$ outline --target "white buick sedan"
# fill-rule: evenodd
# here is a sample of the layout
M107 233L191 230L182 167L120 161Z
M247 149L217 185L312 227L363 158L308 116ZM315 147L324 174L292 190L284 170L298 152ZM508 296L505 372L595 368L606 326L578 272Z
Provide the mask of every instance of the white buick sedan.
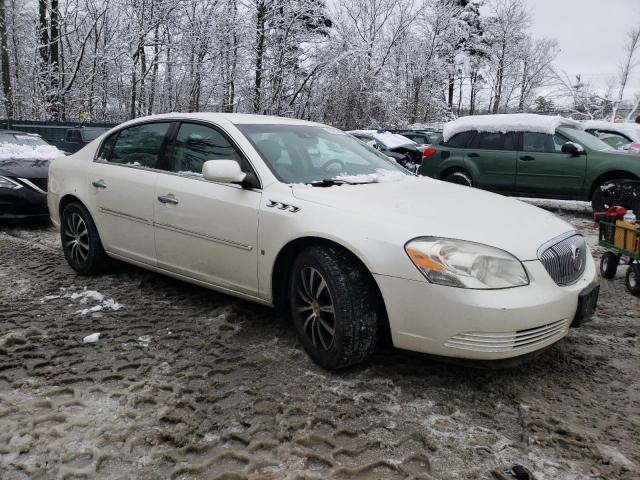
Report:
M599 291L593 259L583 237L555 215L521 202L490 193L412 175L385 156L338 129L311 122L267 116L204 113L184 114L175 113L136 119L114 128L75 154L52 162L49 174L48 205L54 224L60 228L63 251L71 267L80 274L97 274L111 257L255 302L287 309L306 352L323 368L336 369L363 362L372 352L380 335L389 331L395 347L442 356L470 359L497 360L526 355L549 346L566 335L569 328L591 317Z

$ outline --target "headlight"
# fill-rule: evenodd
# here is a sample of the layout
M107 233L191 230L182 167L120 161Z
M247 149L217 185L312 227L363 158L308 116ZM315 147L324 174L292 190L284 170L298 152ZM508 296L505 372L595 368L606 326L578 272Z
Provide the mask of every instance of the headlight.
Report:
M508 252L482 244L467 241L432 237L421 237L406 243L405 249L411 260L430 282L437 284L462 288L479 289L499 289L527 285L529 281L527 274L521 262Z
M7 177L1 176L0 177L0 188L4 188L13 189L15 190L24 187L21 184Z

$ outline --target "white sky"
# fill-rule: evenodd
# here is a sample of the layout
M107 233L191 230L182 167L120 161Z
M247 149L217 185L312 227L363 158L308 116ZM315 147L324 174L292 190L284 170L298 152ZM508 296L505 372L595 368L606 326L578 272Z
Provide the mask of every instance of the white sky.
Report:
M595 88L605 89L608 81L614 78L619 64L624 56L622 50L626 34L631 28L640 26L640 0L526 0L532 14L531 31L534 37L548 37L557 39L561 51L555 63L557 67L567 72L573 80L575 74L582 74L582 79L592 84ZM630 83L625 98L631 98L635 92L640 92L640 64L636 69Z

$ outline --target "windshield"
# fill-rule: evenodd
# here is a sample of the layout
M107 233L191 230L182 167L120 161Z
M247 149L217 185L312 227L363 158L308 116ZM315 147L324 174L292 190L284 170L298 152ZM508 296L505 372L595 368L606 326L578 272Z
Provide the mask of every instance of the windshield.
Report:
M605 150L611 150L612 148L597 137L585 131L569 127L564 126L557 129L557 131L565 135L570 138L570 140L577 142L587 149L600 151Z
M0 133L0 144L9 144L14 145L35 147L39 146L48 145L48 143L42 139L39 135L34 134L22 133Z
M110 129L106 128L84 128L80 131L82 132L82 137L84 141L89 142L97 138L104 133Z
M354 137L336 128L308 125L286 125L240 124L236 127L247 137L270 169L279 180L285 183L309 183L342 177L373 175L386 171L409 175L409 173L391 159L359 141Z

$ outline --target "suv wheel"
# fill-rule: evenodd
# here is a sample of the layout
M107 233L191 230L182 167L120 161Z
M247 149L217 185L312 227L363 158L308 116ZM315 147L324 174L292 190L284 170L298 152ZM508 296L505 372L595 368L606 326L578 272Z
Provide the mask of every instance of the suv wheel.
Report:
M602 212L613 206L619 205L628 209L632 208L634 187L632 186L639 182L629 179L615 179L613 180L607 180L595 188L592 197L592 208L594 212Z
M380 312L378 297L370 275L360 264L347 254L333 247L317 247L308 248L300 253L294 262L290 280L290 309L297 334L306 351L317 364L326 369L333 370L360 363L371 355L377 342L377 331Z
M461 185L472 187L473 185L472 179L468 173L461 171L457 171L450 173L444 177L444 181Z
M92 275L102 271L107 262L108 258L104 250L96 227L88 211L82 204L74 202L66 206L62 212L60 234L64 254L70 266L78 273L82 275Z

